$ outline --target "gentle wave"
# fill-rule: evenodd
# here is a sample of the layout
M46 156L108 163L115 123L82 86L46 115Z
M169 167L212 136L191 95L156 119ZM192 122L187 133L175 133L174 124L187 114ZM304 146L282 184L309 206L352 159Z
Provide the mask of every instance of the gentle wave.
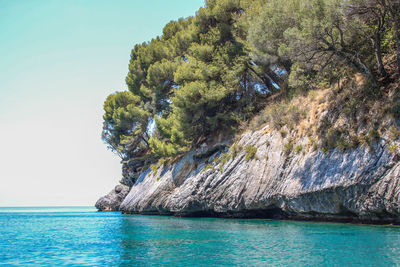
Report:
M1 207L0 212L0 265L37 266L138 266L160 265L187 266L261 266L269 265L278 266L400 266L400 227L366 226L346 224L234 219L200 218L179 218L164 216L125 215L117 212L96 212L93 207Z

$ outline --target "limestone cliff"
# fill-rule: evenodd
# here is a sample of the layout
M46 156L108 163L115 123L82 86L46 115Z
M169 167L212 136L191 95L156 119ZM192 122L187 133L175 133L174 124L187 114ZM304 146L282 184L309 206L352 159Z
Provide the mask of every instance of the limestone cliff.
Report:
M296 105L308 106L307 117L294 117L298 126L290 128L284 126L279 129L268 123L258 130L248 130L235 138L210 138L196 149L173 161L156 163L150 168L142 166L136 161L123 163L124 182L129 181L130 191L117 208L125 213L162 214L181 216L207 216L275 218L346 221L373 223L400 223L400 156L398 151L400 134L397 129L396 137L390 137L389 129L395 122L391 119L377 117L375 121L370 117L369 122L380 125L381 133L367 132L368 128L365 124L352 124L337 104L340 99L339 95L332 96L327 90L308 104L306 99L300 99ZM348 136L351 131L360 141L355 145L346 144L338 134L338 129L345 129ZM358 112L353 118L360 117L359 121L364 121L365 115L374 114L372 109L366 113ZM328 148L316 145L315 139L319 134L321 144L325 144ZM337 145L332 145L335 136Z
M351 151L343 152L336 149L326 154L318 150L304 153L288 153L284 151L285 141L278 132L268 131L268 125L264 129L243 134L237 144L242 147L253 146L258 149L253 159L246 159L246 151L239 151L235 157L231 157L224 165L213 160L227 150L217 151L210 157L201 157L215 148L211 148L191 152L174 164L160 167L156 174L148 170L141 175L122 203L120 209L127 213L160 214L171 214L181 216L201 216L254 217L341 220L350 220L370 222L400 222L400 164L398 155L393 155L387 150L387 146L383 140L378 141L371 147L360 147ZM306 138L297 142L305 146ZM214 164L211 168L209 164Z
M122 202L127 195L129 191L129 187L125 185L121 184L119 184L105 196L101 197L96 203L95 206L98 210L105 211L119 211L121 202Z

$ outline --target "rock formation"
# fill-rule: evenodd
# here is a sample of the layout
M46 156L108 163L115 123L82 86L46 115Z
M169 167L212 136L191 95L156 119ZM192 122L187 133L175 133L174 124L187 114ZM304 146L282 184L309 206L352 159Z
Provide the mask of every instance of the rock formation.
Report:
M297 151L287 152L284 146L290 137L283 138L277 131L271 131L267 126L259 131L244 133L236 144L242 151L231 152L222 144L217 148L213 146L190 152L175 163L159 167L156 173L148 170L140 175L119 208L125 213L162 214L181 216L261 217L266 218L280 218L366 222L371 223L400 223L400 157L389 152L385 141L381 138L371 146L363 146L343 152L337 149L324 153L319 150L306 150L307 142L306 138L300 139L294 146L299 145L305 148L303 152ZM246 158L246 147L257 147L256 153L253 158ZM226 162L218 162L218 157L224 157ZM213 155L209 156L209 151L214 151Z
M121 184L119 184L111 191L105 196L101 197L96 203L95 206L98 210L103 211L119 211L121 202L122 202L129 192L129 187L125 185Z
M119 193L117 198L114 190L97 202L96 207L101 210L120 210L125 213L158 214L181 216L194 216L282 218L307 220L346 221L372 223L400 223L400 132L391 118L375 120L381 129L380 133L361 123L354 123L354 118L348 118L341 110L340 98L326 89L312 99L300 98L293 105L307 105L308 109L307 115L300 120L291 129L286 126L278 128L266 123L260 130L248 130L235 138L219 136L210 137L194 149L170 162L163 160L151 166L146 162L134 159L123 162L123 173L124 193ZM368 114L359 110L355 119L360 122L367 115L376 114L370 110ZM352 130L352 135L347 133L348 141L338 134Z

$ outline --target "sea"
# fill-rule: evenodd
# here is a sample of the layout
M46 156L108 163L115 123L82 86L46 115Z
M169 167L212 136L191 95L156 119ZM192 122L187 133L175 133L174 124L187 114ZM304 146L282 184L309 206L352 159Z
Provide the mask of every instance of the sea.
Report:
M94 207L0 207L0 265L11 266L400 266L400 227L327 223L250 219L182 218L163 216L124 215L119 212L97 212Z

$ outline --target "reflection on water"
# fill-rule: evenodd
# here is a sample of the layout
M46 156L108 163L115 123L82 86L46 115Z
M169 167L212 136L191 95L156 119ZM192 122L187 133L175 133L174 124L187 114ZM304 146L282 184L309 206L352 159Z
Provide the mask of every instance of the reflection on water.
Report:
M123 236L121 258L123 262L150 263L166 263L188 265L207 265L211 264L220 265L244 265L271 264L304 266L317 265L347 265L400 265L400 228L395 228L372 226L358 226L354 225L294 222L254 220L239 220L198 218L194 219L151 216L125 216L121 225Z
M91 209L66 208L38 210L32 211L31 207L26 211L0 208L0 264L39 265L98 265L102 266L129 265L245 265L268 265L299 266L322 265L328 266L349 265L375 266L400 265L400 228L394 227L349 225L343 224L250 220L215 219L211 218L181 218L153 216L122 215L118 213L99 213Z

